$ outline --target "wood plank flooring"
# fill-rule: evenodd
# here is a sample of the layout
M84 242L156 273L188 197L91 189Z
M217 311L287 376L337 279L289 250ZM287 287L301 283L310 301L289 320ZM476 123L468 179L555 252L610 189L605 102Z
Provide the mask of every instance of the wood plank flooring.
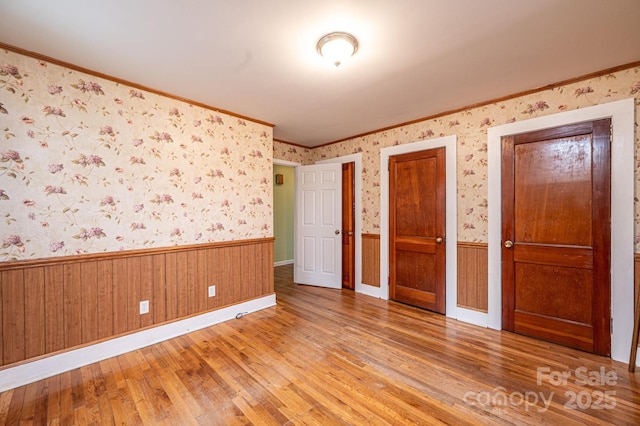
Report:
M476 424L640 425L640 373L630 374L624 363L510 333L484 329L404 305L375 299L345 290L339 291L293 284L291 266L276 267L277 306L0 394L0 424L105 425L192 425L340 425Z

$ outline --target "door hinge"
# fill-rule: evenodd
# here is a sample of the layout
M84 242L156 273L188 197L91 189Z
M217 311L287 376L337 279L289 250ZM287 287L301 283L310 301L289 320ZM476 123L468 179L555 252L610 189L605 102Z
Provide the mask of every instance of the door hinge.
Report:
M613 122L611 122L610 125L610 134L609 132L610 139L610 143L613 143Z
M611 317L610 320L610 334L613 335L613 317Z

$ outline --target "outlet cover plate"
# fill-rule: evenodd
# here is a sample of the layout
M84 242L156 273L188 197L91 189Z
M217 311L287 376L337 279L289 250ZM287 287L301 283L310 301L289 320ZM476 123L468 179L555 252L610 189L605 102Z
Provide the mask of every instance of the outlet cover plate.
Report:
M145 314L149 313L149 300L145 300L140 302L140 314Z
M216 286L214 285L212 285L208 287L208 297L215 297L216 293Z

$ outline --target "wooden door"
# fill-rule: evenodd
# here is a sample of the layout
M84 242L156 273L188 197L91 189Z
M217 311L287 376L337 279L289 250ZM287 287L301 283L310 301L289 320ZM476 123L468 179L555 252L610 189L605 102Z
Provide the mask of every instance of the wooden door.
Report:
M606 119L506 137L502 139L502 257L503 329L513 331L603 355L610 355L610 120Z
M354 168L354 162L342 164L342 287L353 290L355 287L355 276L354 272L355 254L355 227Z
M389 171L390 175L389 195L390 199L390 257L389 295L391 299L445 314L445 147L390 157Z

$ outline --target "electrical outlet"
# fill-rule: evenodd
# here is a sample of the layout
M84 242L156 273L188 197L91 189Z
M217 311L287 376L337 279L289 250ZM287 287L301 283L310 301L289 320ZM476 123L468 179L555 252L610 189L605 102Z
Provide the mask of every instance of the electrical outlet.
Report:
M215 297L216 293L216 289L215 285L212 285L208 287L208 297Z
M149 313L149 300L145 300L140 302L140 315Z

